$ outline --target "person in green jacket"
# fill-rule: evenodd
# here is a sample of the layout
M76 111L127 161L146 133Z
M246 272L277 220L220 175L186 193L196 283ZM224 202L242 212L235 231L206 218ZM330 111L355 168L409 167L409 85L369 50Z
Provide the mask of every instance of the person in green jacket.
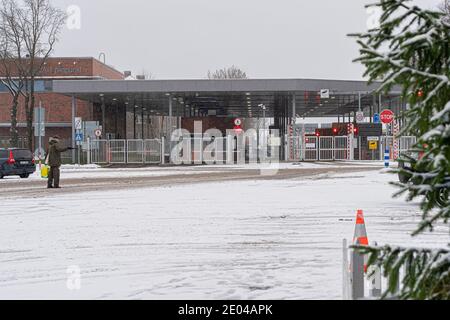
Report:
M49 147L47 155L47 163L50 168L48 176L48 183L47 188L60 188L59 184L60 182L60 175L61 157L61 153L75 148L61 146L60 137L58 136L54 136L49 139Z

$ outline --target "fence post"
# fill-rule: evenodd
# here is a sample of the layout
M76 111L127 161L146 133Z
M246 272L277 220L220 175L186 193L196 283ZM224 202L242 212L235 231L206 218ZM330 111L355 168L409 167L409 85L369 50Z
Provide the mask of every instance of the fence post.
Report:
M349 287L349 273L348 254L347 239L343 239L343 260L342 271L343 279L342 277L343 293L342 291L343 296L343 300L348 300L349 298L349 293L348 295Z
M141 163L144 164L145 164L145 139L141 139L141 150L140 148L141 154Z
M143 142L143 151L142 149L143 155L143 164L146 164L148 162L147 159L147 153L150 153L147 147L148 146L147 141L149 144L151 140L149 139L144 139Z
M371 266L369 270L368 269L368 274L370 274L374 271L373 276L369 277L370 284L369 295L376 298L381 297L382 293L381 274L381 268L378 266ZM378 246L377 245L376 241L371 245L376 246Z
M90 152L91 148L90 147L90 137L87 137L87 164L89 165L91 161Z
M200 158L200 165L203 165L203 160L205 159L203 159L204 143L204 139L203 134L200 139L200 147L201 145L199 152L200 150L199 160Z
M232 135L228 135L227 137L226 154L226 164L229 165L234 164L234 138Z
M161 157L160 161L163 166L165 163L165 139L163 135L161 138Z
M127 141L129 140L123 140L123 157L125 164L128 164L128 143Z
M284 139L284 161L288 161L288 157L289 147L288 142L287 138L288 140L288 136L289 135L285 134Z
M112 161L112 156L111 149L110 140L107 140L106 142L107 158L107 162L109 165Z
M126 139L124 149L126 154L125 155L125 163L128 163L129 161L129 142L131 141L127 140Z
M370 286L369 295L376 298L381 297L382 293L381 280L381 270L379 266L373 266L368 272L369 274L373 272L375 273L369 278L370 282Z
M353 249L352 256L352 290L351 294L352 300L357 300L364 297L364 256L356 251L358 250ZM357 241L356 245L359 245L359 241Z

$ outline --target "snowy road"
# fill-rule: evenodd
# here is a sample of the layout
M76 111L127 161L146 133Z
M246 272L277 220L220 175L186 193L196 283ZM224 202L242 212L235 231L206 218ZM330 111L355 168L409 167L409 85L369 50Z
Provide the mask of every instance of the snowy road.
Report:
M275 171L268 166L255 165L233 166L202 166L178 167L118 168L103 168L84 166L77 169L71 166L63 167L61 175L62 179L61 183L63 188L58 190L46 190L46 180L41 178L37 173L28 179L21 179L17 177L6 177L0 181L0 198L24 198L31 197L38 198L56 194L76 193L103 190L103 191L137 188L154 187L187 184L226 181L272 179L282 179L316 175L337 172L352 172L364 170L376 170L377 166L366 164L359 164L349 165L345 163L331 163L315 164L311 163L296 165L286 163L278 164Z
M412 239L409 234L420 219L417 206L390 197L395 189L386 183L396 177L382 172L372 171L333 173L296 177L288 179L227 181L114 190L22 197L18 199L2 197L0 216L0 298L82 299L328 299L341 299L341 243L343 238L352 239L356 209L364 209L369 239L382 244L387 242L406 246L418 244L432 247L448 243L448 228L441 227L431 234ZM81 271L81 290L68 290L67 284L69 266L78 266Z

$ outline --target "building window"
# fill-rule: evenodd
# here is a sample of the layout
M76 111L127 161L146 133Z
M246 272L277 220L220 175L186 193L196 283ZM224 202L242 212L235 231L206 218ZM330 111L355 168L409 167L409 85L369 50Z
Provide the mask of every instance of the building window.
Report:
M35 83L35 92L47 92L52 91L53 86L51 80L36 80ZM0 93L9 92L6 85L4 83L0 82Z

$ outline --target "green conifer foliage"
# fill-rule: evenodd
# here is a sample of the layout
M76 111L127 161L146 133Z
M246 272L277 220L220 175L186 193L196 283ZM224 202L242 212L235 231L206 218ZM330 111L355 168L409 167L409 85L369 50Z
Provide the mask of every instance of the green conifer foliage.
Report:
M395 197L406 193L408 202L419 198L421 202L422 220L412 235L430 231L437 225L449 225L450 211L449 197L450 181L450 26L443 12L423 9L406 0L378 0L376 4L369 5L380 9L382 13L379 26L364 33L349 35L356 38L360 48L360 57L355 60L366 67L365 75L372 81L382 79L381 92L387 92L398 85L402 90L402 100L410 106L404 115L407 124L400 134L414 135L418 137L418 141L409 154L402 155L401 160L410 165L408 169L398 169L393 171L407 175L411 178L407 183L393 183L400 188ZM450 247L439 250L412 248L396 248L386 246L379 248L359 248L362 252L370 254L369 264L382 266L385 274L390 280L385 295L396 293L396 283L399 277L399 270L404 269L406 275L402 280L399 297L403 299L450 299Z

